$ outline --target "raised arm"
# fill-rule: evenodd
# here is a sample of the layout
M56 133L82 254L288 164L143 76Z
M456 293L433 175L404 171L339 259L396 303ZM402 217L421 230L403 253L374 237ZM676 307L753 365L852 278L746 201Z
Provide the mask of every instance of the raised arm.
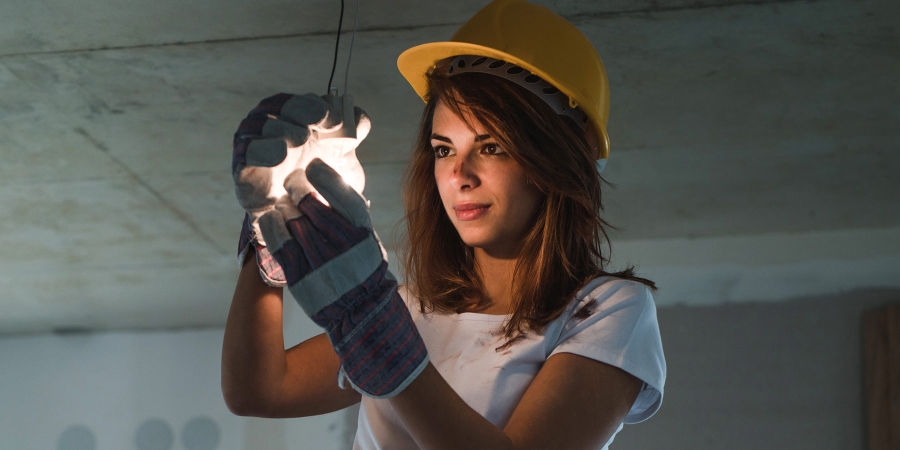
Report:
M326 336L318 335L288 350L284 349L282 288L273 288L263 282L251 254L240 273L226 325L223 346L221 383L226 404L233 413L240 415L266 417L297 417L321 414L342 409L359 401L360 395L352 389L340 389L337 385L337 375L340 363Z
M342 127L341 116L330 103L314 94L297 95L278 94L262 100L240 124L234 136L232 156L232 172L238 201L247 213L240 244L243 265L235 291L225 331L222 362L222 390L228 407L236 414L272 417L294 417L325 413L345 407L358 401L360 396L352 390L338 389L337 382L340 363L326 336L317 336L285 351L282 328L282 289L269 286L259 274L264 270L267 283L283 283L284 275L280 266L272 260L258 230L258 217L274 209L275 202L287 198L282 182L287 174L314 156L348 158L370 126L367 118L357 119L359 136L356 141L341 139L340 144L320 145L320 135ZM258 251L261 257L257 266L254 255L244 253Z

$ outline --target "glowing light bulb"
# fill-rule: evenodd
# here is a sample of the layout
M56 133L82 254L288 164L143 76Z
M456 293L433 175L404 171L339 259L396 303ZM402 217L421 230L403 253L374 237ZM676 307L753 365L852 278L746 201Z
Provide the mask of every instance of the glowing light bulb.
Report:
M341 119L341 128L328 132L320 132L314 131L305 144L298 147L289 147L285 158L278 166L258 169L268 171L271 182L267 196L274 203L282 201L299 201L299 199L290 199L283 184L291 173L298 169L305 169L313 159L318 158L335 170L343 179L350 186L361 195L365 186L365 174L362 166L357 158L356 149L359 144L367 135L371 128L371 122L365 114L360 115L357 124L352 98L348 96L327 95L324 99L332 105L332 109ZM259 211L251 214L251 224L254 231L254 235L261 244L266 245L258 226L258 219L267 211ZM315 191L316 198L327 204L326 200Z
M331 105L331 109L341 120L341 125L338 129L328 132L317 132L309 138L316 141L311 144L303 147L288 149L288 158L285 162L285 173L273 173L273 179L284 180L289 173L297 168L306 168L310 161L316 158L320 159L340 174L344 181L361 195L365 186L365 174L356 154L356 149L359 144L367 135L371 128L371 123L368 117L363 114L359 118L358 124L352 97L348 95L338 96L335 89L333 94L326 95L324 99ZM278 198L286 193L282 190L278 192L272 192L273 197Z
M356 146L359 140L352 138L327 138L319 140L319 148L322 153L318 157L340 174L346 183L359 193L362 194L365 184L365 174L361 165L356 155Z

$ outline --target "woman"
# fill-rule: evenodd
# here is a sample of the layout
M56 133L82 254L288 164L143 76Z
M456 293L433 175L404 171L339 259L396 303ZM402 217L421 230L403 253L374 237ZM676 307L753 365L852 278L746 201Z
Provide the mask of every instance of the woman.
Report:
M573 26L546 9L518 0L499 0L487 6L458 31L451 42L421 45L402 54L399 68L426 102L404 189L407 231L404 253L408 285L398 287L381 256L364 203L327 165L315 162L284 181L292 201L269 207L258 223L267 246L255 244L246 232L241 247L256 251L258 264L244 263L228 320L223 355L223 389L228 406L237 414L271 417L294 417L326 413L362 401L355 448L426 449L598 449L607 447L623 424L644 421L660 407L666 370L649 282L631 272L606 273L599 169L609 153L605 129L609 92L601 61L590 43ZM295 298L326 333L283 351L281 289L268 286L283 275ZM309 98L279 97L254 110L320 128L326 123ZM246 209L251 202L243 200L244 164L260 158L243 157L254 138L278 136L261 130L241 132L236 142L238 193ZM313 191L329 202L324 207Z

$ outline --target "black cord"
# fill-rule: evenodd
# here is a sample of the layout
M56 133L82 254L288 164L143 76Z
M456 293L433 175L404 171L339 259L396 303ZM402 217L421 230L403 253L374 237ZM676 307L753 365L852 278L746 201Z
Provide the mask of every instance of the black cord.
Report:
M351 37L351 41L349 50L348 55L347 65L345 70L344 91L345 96L349 90L347 90L348 84L350 64L352 57L353 47L355 39L355 34L357 27L359 7L359 0L356 0L356 9L354 17L353 31Z
M344 15L344 0L341 0L341 7L339 23L334 54L334 59L331 73L328 84L328 89L325 94L330 94L331 90L332 83L335 72L338 56L338 52L341 32L343 15Z

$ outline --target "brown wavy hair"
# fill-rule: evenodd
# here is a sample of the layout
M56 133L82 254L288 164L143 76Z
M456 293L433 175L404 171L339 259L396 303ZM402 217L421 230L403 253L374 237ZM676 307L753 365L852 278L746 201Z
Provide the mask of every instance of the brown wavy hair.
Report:
M473 249L463 242L443 208L434 174L435 155L431 143L433 116L437 103L443 103L462 118L468 111L524 170L530 182L537 186L543 197L535 220L523 242L513 278L514 312L505 325L504 334L508 340L528 330L541 332L546 325L559 316L580 288L595 277L606 275L639 281L655 289L654 282L635 276L633 266L612 274L604 270L610 259L602 248L609 245L607 228L614 228L602 218L601 184L607 184L595 170L595 151L589 145L584 134L569 117L560 116L532 93L507 80L488 74L468 73L451 76L431 73L428 77L428 97L418 130L411 158L404 177L405 234L399 247L409 291L419 298L421 312L456 312L477 311L488 305L482 285L474 266Z

